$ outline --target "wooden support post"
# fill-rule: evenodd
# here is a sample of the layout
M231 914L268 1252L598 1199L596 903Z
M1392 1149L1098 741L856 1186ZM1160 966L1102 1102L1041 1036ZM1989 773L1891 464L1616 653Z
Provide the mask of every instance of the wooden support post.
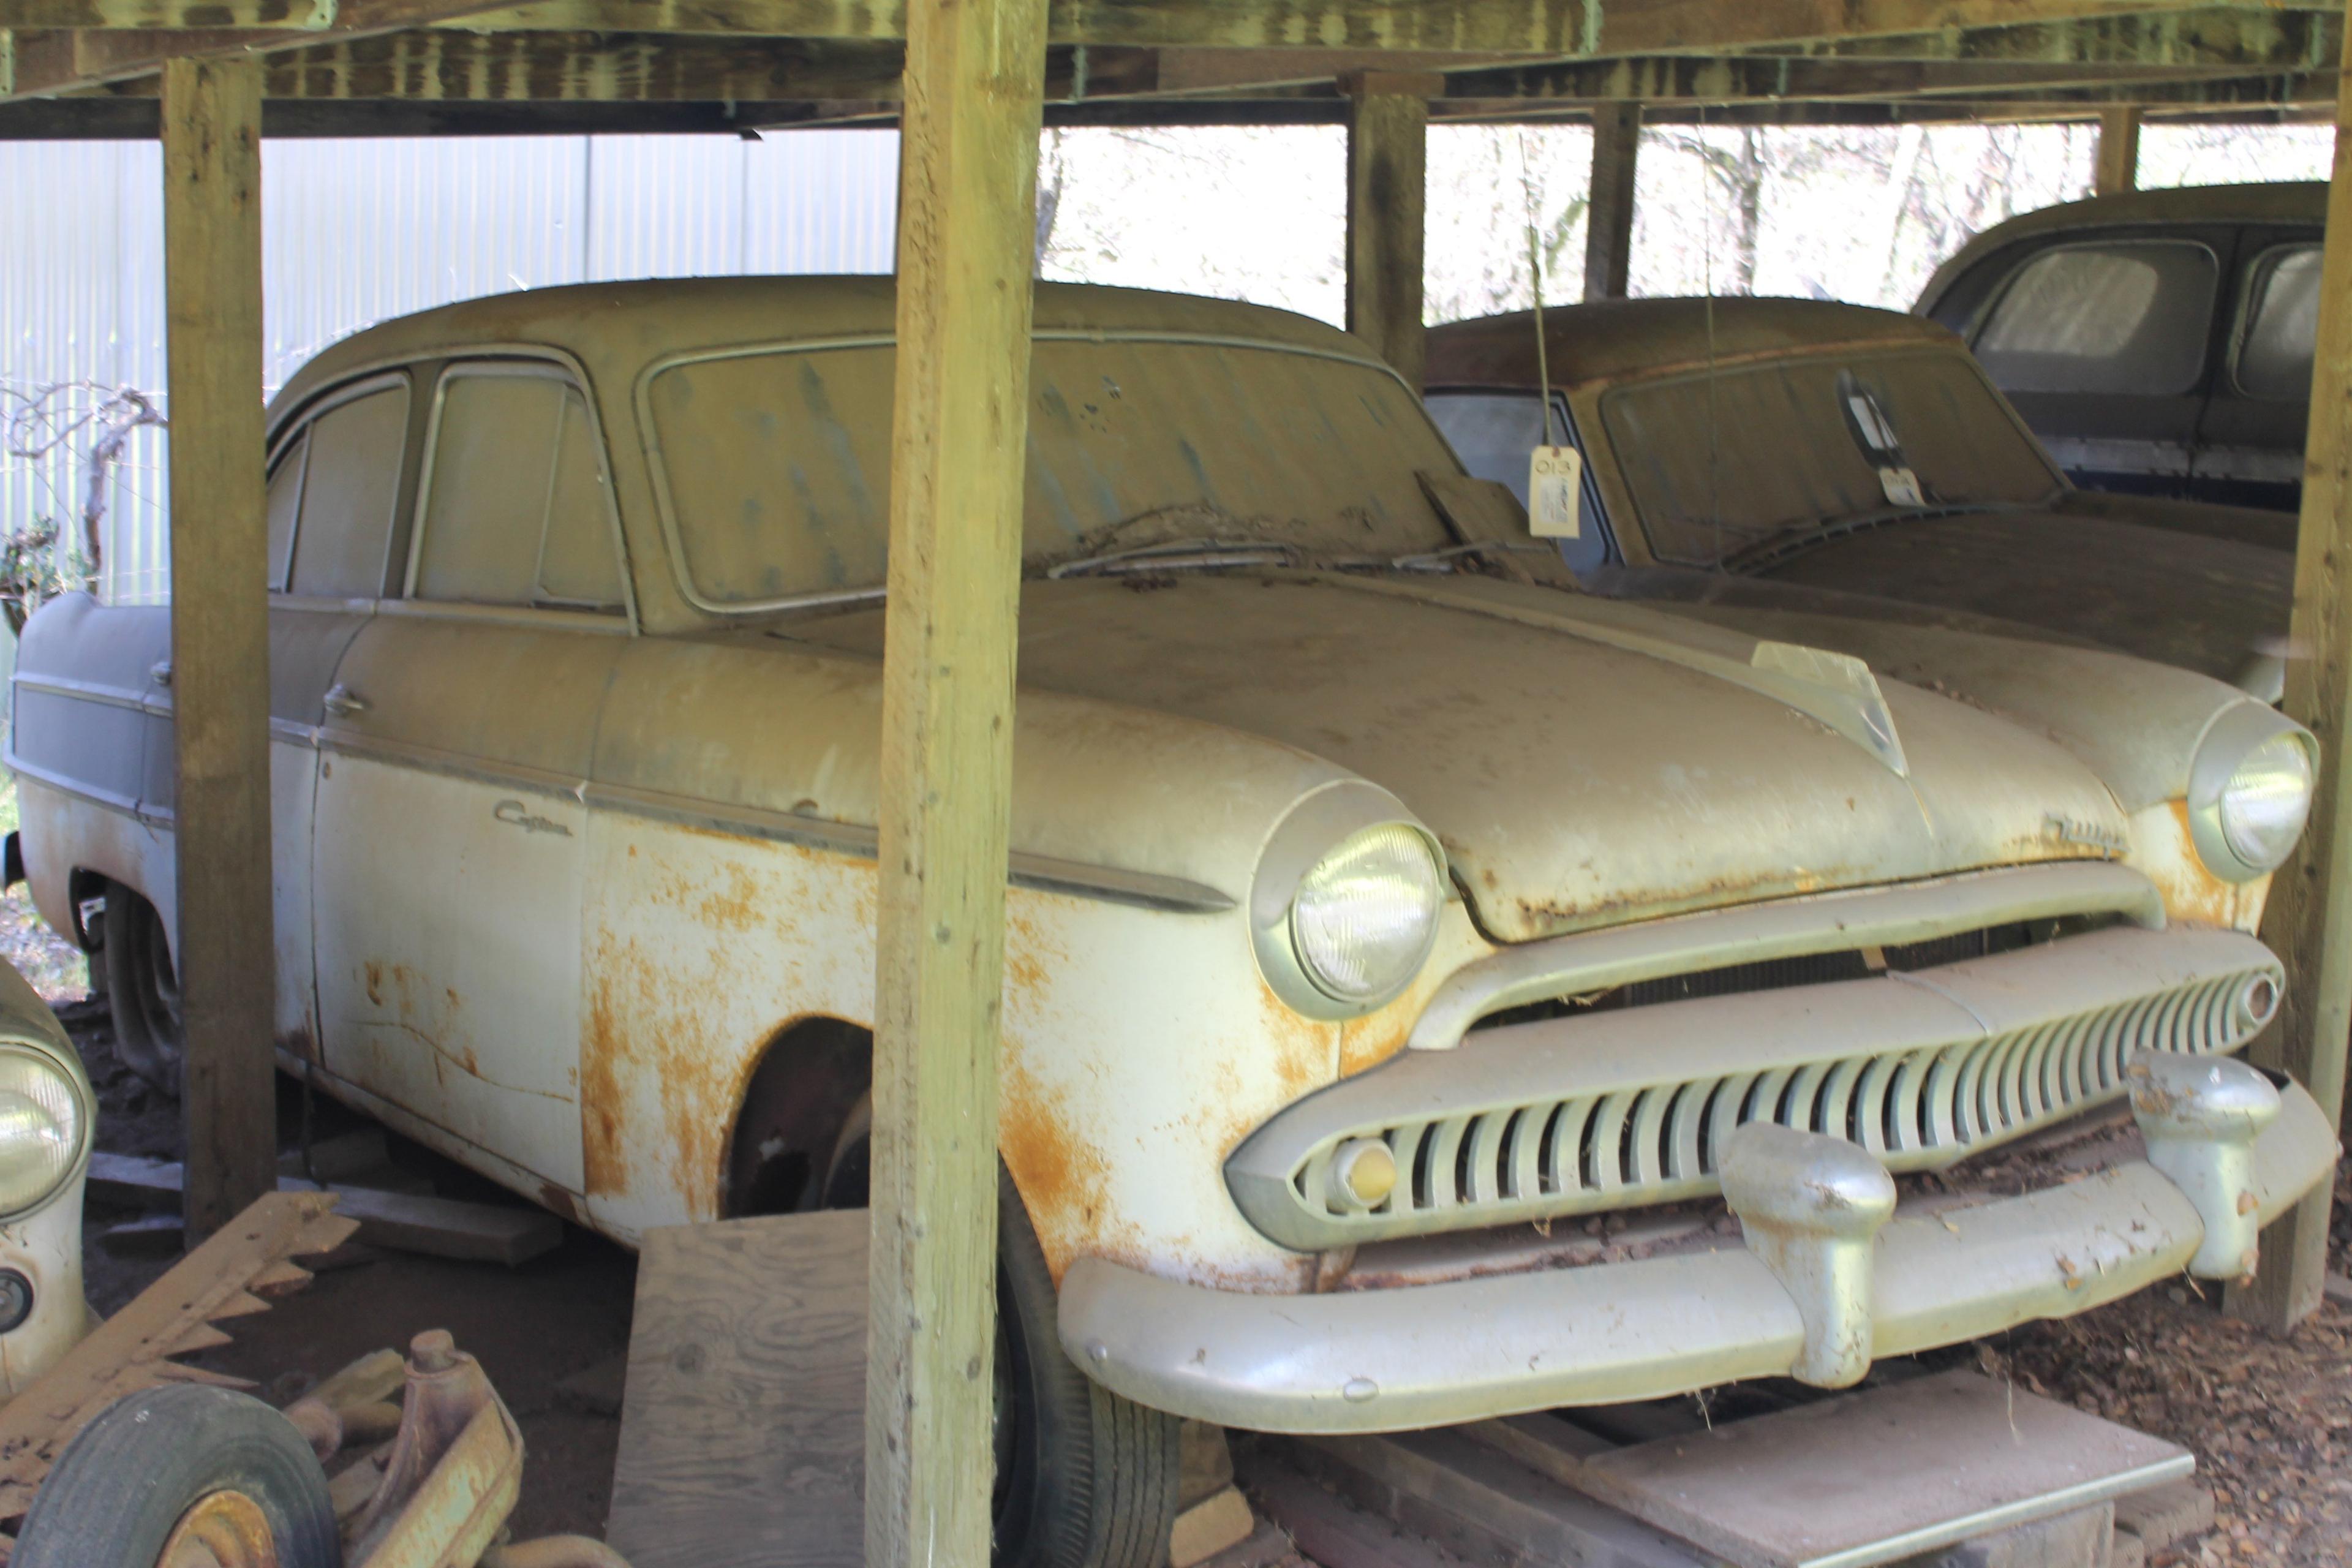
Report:
M1035 185L1046 41L1045 0L914 0L909 4L900 171L896 374L881 749L865 1541L867 1568L986 1568L990 1560L999 1027L1034 262Z
M167 61L162 99L168 341L173 695L175 711L177 938L184 1037L184 1092L187 1155L183 1202L190 1242L210 1234L275 1185L274 962L269 782L267 541L263 490L262 316L259 136L264 63L258 58Z
M1637 102L1597 107L1592 112L1593 140L1589 203L1584 299L1592 300L1626 298L1629 289L1638 149L1641 132L1641 107Z
M2285 1070L2306 1087L2333 1122L2341 1122L2348 1033L2352 1033L2352 750L2346 743L2352 728L2352 73L2340 77L2336 149L2327 214L2298 548L2284 710L2315 732L2320 747L2319 785L2310 821L2295 853L2273 878L2262 934L2285 963L2286 987L2280 1021L2257 1042L2252 1054L2263 1065ZM2262 1236L2259 1276L2251 1285L2226 1292L2230 1312L2281 1332L2317 1310L2324 1287L2332 1194L2325 1184ZM2352 68L2352 37L2347 37L2347 65Z
M2116 106L2101 111L2094 193L2100 195L2125 194L2136 189L2142 111L2138 106Z
M1436 74L1360 72L1342 82L1349 96L1346 226L1346 329L1369 343L1418 391L1425 366L1424 279L1425 150L1429 99L1444 93L1444 79Z

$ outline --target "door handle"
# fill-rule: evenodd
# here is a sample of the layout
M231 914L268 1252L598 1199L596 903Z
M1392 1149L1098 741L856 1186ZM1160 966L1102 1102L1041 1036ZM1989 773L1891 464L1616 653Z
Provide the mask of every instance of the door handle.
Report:
M337 717L350 717L366 711L370 705L367 700L340 682L331 687L324 696L322 705L328 714Z
M152 665L149 673L151 680L157 687L171 688L173 674L172 661L165 659Z

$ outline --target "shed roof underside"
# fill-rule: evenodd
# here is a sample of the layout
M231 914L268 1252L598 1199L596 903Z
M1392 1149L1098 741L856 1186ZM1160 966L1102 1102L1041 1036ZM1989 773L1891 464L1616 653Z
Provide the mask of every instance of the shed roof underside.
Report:
M1438 121L1522 122L1584 119L1600 106L1640 102L1650 120L1784 124L2088 118L2119 105L2182 119L2309 119L2334 103L2344 6L2321 0L2171 5L2139 0L1054 0L1046 114L1051 124L1311 123L1343 119L1351 73L1413 72ZM0 0L0 137L152 137L160 61L175 54L268 54L265 134L320 135L747 130L896 121L903 54L903 6L889 0L540 0L492 8L477 0Z

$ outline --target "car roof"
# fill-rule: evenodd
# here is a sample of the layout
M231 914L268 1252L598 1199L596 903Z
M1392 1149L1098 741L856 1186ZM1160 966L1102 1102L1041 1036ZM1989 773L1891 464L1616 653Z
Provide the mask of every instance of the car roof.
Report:
M383 321L336 342L311 358L271 401L272 422L324 386L368 367L505 346L551 348L572 355L612 395L624 395L647 363L682 353L749 344L887 339L895 332L895 283L888 275L714 278L597 283L535 289L460 301ZM1377 363L1377 354L1360 341L1319 321L1272 308L1151 290L1043 282L1035 289L1034 318L1038 331L1166 334L1263 343Z
M1839 345L1871 347L1910 344L1958 348L1958 339L1940 325L1895 311L1830 301L1781 298L1721 297L1638 299L1547 308L1542 314L1549 380L1561 385L1697 368L1720 360ZM1538 374L1531 310L1441 325L1428 333L1426 384L1535 384Z
M2086 198L2021 214L1982 231L1939 267L1919 297L1922 309L1933 304L1958 275L1983 255L2026 237L2047 233L2147 224L2281 223L2324 225L2328 187L2325 182L2273 182L2196 186L2136 191Z

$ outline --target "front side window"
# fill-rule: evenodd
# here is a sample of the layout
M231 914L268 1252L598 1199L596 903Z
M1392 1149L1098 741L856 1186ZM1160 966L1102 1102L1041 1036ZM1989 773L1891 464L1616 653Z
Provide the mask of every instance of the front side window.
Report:
M332 405L311 421L295 481L299 486L299 512L292 530L291 591L299 595L375 599L384 593L389 543L407 426L407 384L404 377ZM274 480L269 504L274 536L279 506L295 504L290 494L282 503Z
M1425 398L1432 417L1472 476L1507 485L1524 508L1528 504L1529 459L1535 445L1561 442L1584 450L1563 398L1555 394L1549 432L1542 416L1542 404L1533 392L1435 390ZM1608 537L1587 463L1579 538L1557 541L1570 569L1580 574L1604 564L1609 555Z
M2235 376L2239 390L2249 397L2300 402L2309 397L2317 336L2322 252L2317 243L2273 247L2258 258L2251 272L2244 315L2239 331Z
M2121 240L2059 247L2042 251L2019 268L1999 297L1973 347L1997 384L2010 393L2078 393L2176 395L2193 389L2203 372L2219 271L2213 253L2201 243L2178 240Z
M604 468L583 395L569 380L539 364L504 363L454 366L444 378L431 441L410 595L418 600L619 612L623 595Z
M268 541L268 585L272 591L281 590L286 584L298 518L308 449L309 431L305 426L282 449L268 476L266 498Z

